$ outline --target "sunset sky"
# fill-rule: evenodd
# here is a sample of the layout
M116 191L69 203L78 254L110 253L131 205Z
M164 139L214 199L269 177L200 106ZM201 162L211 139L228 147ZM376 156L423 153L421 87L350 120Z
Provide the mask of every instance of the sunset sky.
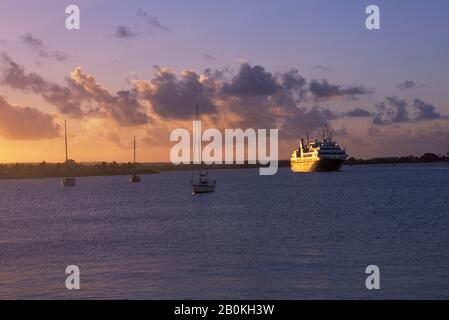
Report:
M448 151L446 132L449 107L449 1L422 1L406 0L374 1L349 0L209 1L127 1L109 0L41 1L1 0L0 8L0 162L62 162L64 157L63 122L66 118L69 126L70 156L77 161L129 161L132 157L132 138L137 135L139 161L169 161L171 129L182 127L190 129L195 105L199 104L206 127L229 128L280 128L280 158L288 159L299 138L309 131L313 137L326 122L332 127L336 139L354 157L418 155L428 152L442 154ZM71 4L79 5L81 12L81 29L69 31L65 27L65 7ZM365 29L365 7L370 4L379 5L381 12L381 30Z

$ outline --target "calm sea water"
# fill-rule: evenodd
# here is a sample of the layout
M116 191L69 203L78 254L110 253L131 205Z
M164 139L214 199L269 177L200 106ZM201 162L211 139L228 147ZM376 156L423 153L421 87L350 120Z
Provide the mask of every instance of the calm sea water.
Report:
M218 182L217 193L191 196L189 171L144 176L141 184L129 184L127 176L79 178L75 188L61 189L58 179L0 181L0 299L22 298L31 299L55 298L138 299L278 299L341 298L426 298L449 299L449 164L430 165L370 166L344 167L342 172L328 173L294 174L284 167L276 176L259 176L257 169L212 171ZM381 290L369 292L365 287L365 267L371 264L379 265L381 272ZM65 268L73 263L81 269L81 291L68 291L65 287Z

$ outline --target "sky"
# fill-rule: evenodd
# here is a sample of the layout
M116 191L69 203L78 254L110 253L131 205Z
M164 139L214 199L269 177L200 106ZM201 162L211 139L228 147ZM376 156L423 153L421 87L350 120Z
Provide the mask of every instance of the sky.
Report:
M195 105L199 105L205 127L230 128L279 129L280 145L279 158L288 159L299 139L307 133L314 137L325 123L329 124L338 143L344 146L350 155L361 158L389 156L421 155L426 152L447 153L447 117L449 113L449 20L447 16L449 2L443 0L421 1L412 0L376 1L349 0L209 1L128 1L108 0L42 1L2 0L0 6L0 162L60 162L64 160L63 121L68 120L70 157L78 161L131 161L133 136L137 136L139 162L169 161L170 148L175 144L169 140L171 129L180 128L191 129ZM80 7L81 30L67 30L65 7L74 4ZM373 3L380 8L380 30L367 30L365 8Z

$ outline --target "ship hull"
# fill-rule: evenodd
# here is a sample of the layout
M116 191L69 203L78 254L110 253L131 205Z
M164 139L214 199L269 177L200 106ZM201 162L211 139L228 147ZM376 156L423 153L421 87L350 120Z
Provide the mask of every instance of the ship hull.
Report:
M338 171L341 167L343 163L344 159L323 159L309 160L295 159L291 159L291 170L294 172L325 172Z

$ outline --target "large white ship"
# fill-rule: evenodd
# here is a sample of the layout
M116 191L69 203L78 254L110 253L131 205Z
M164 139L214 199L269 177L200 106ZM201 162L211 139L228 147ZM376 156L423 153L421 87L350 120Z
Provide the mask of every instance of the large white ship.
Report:
M294 151L290 159L291 165L291 171L296 172L331 171L339 170L341 166L348 156L345 150L340 147L337 143L332 140L332 136L326 124L322 131L321 139L317 139L314 141L309 141L308 136L306 141L302 138L301 138L299 147Z

